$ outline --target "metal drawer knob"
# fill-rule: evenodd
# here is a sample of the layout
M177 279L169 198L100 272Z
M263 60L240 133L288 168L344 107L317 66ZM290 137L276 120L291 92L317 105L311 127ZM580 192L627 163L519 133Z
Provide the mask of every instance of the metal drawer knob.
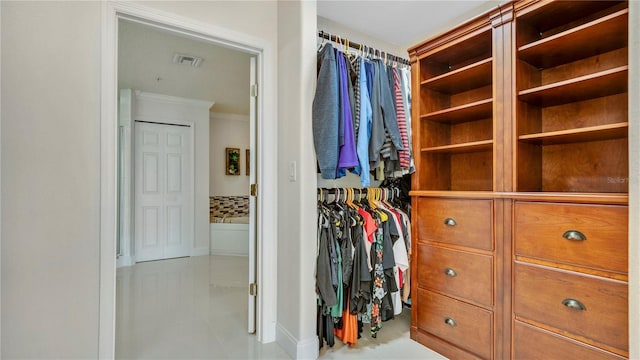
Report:
M586 311L586 308L584 304L583 304L579 301L575 299L569 298L562 300L562 304L568 308L575 310L584 311Z
M582 241L586 240L586 236L582 233L580 231L574 230L566 230L562 236L562 237L568 240L577 241Z
M456 226L457 224L457 222L452 218L447 218L444 220L444 224L448 226Z
M453 327L457 326L457 325L456 321L453 318L447 317L444 320L445 324L449 325L449 326Z
M450 277L454 277L458 274L457 273L454 269L450 268L445 268L444 273L446 275Z

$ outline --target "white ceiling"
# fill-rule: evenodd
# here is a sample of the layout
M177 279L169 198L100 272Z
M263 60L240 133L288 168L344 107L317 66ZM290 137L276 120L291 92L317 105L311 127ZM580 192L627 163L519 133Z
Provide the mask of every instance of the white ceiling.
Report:
M211 111L247 115L249 111L249 55L241 52L132 22L121 20L119 26L119 88L128 88L168 95L216 102ZM328 19L347 28L405 49L498 5L499 0L416 0L412 1L402 0L317 0L318 16ZM205 58L199 69L172 63L175 52Z
M119 88L129 88L161 94L215 102L211 110L215 112L249 115L249 54L215 45L211 43L177 35L147 26L121 20L119 24L119 60L118 64ZM173 63L173 57L175 52L205 58L198 68Z
M500 4L500 0L349 0L345 1L327 0L317 0L317 15L326 18L360 32L406 49L480 14Z

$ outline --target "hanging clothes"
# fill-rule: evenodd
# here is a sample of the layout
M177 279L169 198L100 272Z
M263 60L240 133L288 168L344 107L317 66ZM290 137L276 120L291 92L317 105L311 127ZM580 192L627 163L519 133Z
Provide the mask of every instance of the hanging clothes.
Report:
M358 84L357 89L356 104L359 109L357 113L358 121L357 131L358 135L357 144L357 151L360 167L360 179L362 187L370 187L369 160L369 153L368 148L371 136L372 126L372 111L369 93L367 86L367 78L365 60L359 57L356 69L358 72Z
M342 177L347 172L345 170L359 165L357 156L352 114L351 97L349 91L349 84L351 81L347 67L347 62L344 54L337 49L336 56L338 62L339 104L339 123L338 140L339 146L338 177Z
M339 121L340 117L339 108L339 96L338 69L334 49L331 44L326 44L318 54L318 72L316 90L312 106L312 127L314 138L314 144L317 158L322 178L327 179L336 179L338 163L339 143L338 135L339 133Z
M361 53L355 54L334 48L332 44L328 43L322 46L318 53L318 80L313 105L312 118L314 141L320 174L323 179L334 179L343 177L349 171L359 175L361 187L370 187L372 173L378 180L400 176L412 172L413 156L411 146L411 120L407 113L410 109L410 83L407 77L411 75L408 69L391 66L380 59L371 60Z
M318 205L318 242L316 278L316 287L318 299L318 335L321 346L326 342L330 346L335 343L335 337L352 347L361 335L365 323L370 325L369 335L374 339L383 328L383 323L394 318L402 309L401 291L410 283L405 277L408 266L407 237L410 227L409 219L405 212L396 205L396 190L377 189L367 195L368 199L355 201L353 191L336 189L334 202L329 202L325 190L321 190Z

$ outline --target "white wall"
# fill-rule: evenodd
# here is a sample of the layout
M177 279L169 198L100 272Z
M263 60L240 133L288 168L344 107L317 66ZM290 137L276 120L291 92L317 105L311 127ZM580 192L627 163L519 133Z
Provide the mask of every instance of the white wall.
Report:
M398 46L363 33L359 31L342 24L337 23L329 19L319 16L317 18L317 30L326 32L330 34L339 36L353 42L375 48L375 49L407 59L409 58L407 49ZM370 26L376 26L374 23Z
M210 158L209 173L209 194L212 196L228 196L249 195L249 176L247 176L246 161L246 149L250 149L250 128L249 117L244 115L217 113L211 113L210 120L209 154ZM226 175L225 169L226 163L226 147L240 148L240 175Z
M231 32L238 32L253 36L257 38L275 42L277 38L277 18L276 1L249 0L245 1L179 1L133 1L133 2L169 13L187 17L197 21L210 24L227 29Z
M98 353L100 198L100 142L101 2L1 2L2 141L2 182L1 186L2 210L2 310L2 358L96 358ZM155 7L179 16L192 17L201 22L229 29L228 34L242 33L272 47L265 55L271 63L275 61L277 11L275 2L175 2L141 2L144 7ZM263 100L270 105L276 100L275 73L263 74L275 88L264 88ZM275 119L275 107L271 107L267 116ZM274 138L276 129L265 131ZM268 214L267 222L275 218L275 214ZM266 318L267 323L276 323L274 318Z
M1 214L2 202L1 190L0 192L0 303L2 298L2 279L1 275L2 263L1 259L2 259L1 253L2 243L2 218ZM0 110L0 165L1 163L1 147L1 131L2 115ZM2 326L0 325L0 357L2 353ZM0 4L0 33L1 35L2 23L2 7ZM0 68L1 70L2 58L2 48L0 45ZM0 190L2 187L1 164L0 166ZM0 87L0 109L2 109L2 105L1 86ZM1 313L2 306L0 305L0 324L2 323L2 317ZM0 70L0 84L2 83L1 74Z
M278 287L278 321L277 336L278 342L293 358L316 358L318 354L318 341L315 333L316 315L315 274L316 242L316 172L311 126L311 110L316 78L316 1L299 1L283 1L278 3L278 50L279 86L278 90L279 122L278 174L279 178L279 206L278 283L287 285ZM297 165L296 181L289 180L289 169L292 162Z
M2 261L2 358L93 358L97 357L98 329L100 157L99 117L100 113L100 40L101 6L99 2L2 2L1 40L2 52L1 70L2 74Z
M134 110L134 120L183 124L192 124L194 137L194 223L195 229L192 255L205 255L209 253L209 198L208 194L209 180L209 110L213 102L198 101L136 91L136 100Z

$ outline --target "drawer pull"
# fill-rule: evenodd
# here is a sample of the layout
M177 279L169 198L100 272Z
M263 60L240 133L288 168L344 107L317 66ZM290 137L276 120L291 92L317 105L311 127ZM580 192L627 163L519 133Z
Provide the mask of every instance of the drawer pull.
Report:
M457 326L457 325L456 321L453 318L447 317L444 320L445 324L449 325L449 326L453 327Z
M457 224L457 222L452 218L447 218L444 220L444 224L448 226L456 226Z
M586 311L586 308L584 304L577 300L569 298L562 300L562 304L568 308L575 310L584 311Z
M574 230L567 230L562 236L562 237L568 240L577 241L582 241L586 240L586 236L582 233L580 231Z
M457 273L454 269L450 268L445 268L444 272L447 276L451 277L455 277L457 274Z

